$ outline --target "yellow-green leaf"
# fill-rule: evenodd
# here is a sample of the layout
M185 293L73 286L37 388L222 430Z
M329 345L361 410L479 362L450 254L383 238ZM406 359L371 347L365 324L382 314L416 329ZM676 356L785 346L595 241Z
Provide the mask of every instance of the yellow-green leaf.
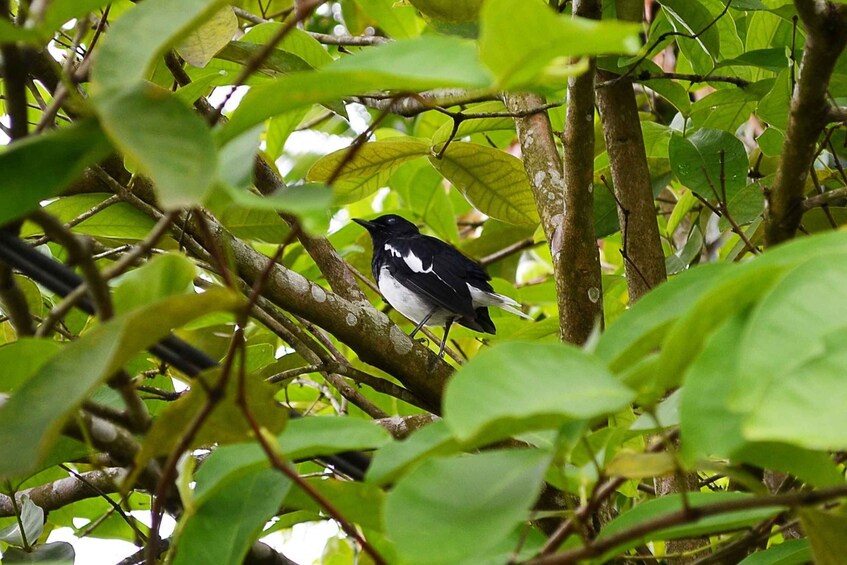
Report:
M474 207L491 217L508 223L532 225L540 222L529 183L523 165L519 159L500 150L471 143L453 142L448 147L441 159L431 156L430 161L435 168L457 188Z
M205 67L218 51L228 44L238 28L238 20L231 7L227 6L217 12L207 21L188 35L177 48L177 52L188 63L197 67Z

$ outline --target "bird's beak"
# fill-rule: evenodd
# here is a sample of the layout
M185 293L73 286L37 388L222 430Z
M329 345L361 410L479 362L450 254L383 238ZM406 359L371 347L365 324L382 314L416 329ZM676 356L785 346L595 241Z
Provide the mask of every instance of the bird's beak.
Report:
M355 218L352 219L352 220L365 228L369 231L370 231L376 227L376 225L372 222L366 220Z

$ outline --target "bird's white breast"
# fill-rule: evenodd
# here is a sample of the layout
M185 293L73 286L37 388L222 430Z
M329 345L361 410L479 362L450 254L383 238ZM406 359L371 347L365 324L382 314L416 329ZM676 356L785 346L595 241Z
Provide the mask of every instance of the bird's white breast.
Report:
M382 295L389 304L404 316L416 324L423 320L433 307L431 303L410 290L397 281L390 273L387 267L383 267L379 274L378 287ZM427 322L426 326L443 326L450 316L445 310L439 309Z

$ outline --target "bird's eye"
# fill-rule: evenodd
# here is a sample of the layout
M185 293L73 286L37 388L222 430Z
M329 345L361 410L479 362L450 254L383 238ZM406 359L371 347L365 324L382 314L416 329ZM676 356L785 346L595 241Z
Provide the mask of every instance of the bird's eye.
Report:
M387 224L396 224L396 218L392 217L388 217L386 221Z

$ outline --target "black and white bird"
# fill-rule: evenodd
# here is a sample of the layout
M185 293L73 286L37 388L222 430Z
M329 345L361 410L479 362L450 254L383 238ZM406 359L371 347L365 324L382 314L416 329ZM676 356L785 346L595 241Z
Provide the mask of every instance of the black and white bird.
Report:
M494 292L489 282L490 278L480 264L470 259L449 244L435 238L421 234L416 225L399 216L391 214L381 216L371 221L357 219L353 220L367 229L372 239L374 250L372 264L373 275L381 294L389 304L416 325L409 337L413 336L424 326L441 326L445 328L439 354L443 358L449 330L454 322L477 331L493 334L497 331L488 313L488 306L495 306L525 318L533 319L518 309L521 305L510 298Z

